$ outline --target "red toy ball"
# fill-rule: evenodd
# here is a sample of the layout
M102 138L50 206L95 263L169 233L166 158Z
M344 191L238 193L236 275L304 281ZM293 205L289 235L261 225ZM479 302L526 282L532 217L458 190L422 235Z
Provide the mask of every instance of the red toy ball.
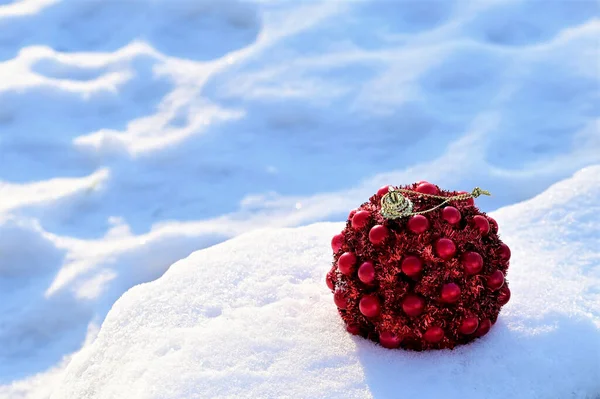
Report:
M376 341L386 348L402 348L416 350L451 348L471 341L486 334L498 318L500 308L510 300L510 290L505 279L511 253L509 247L499 239L497 223L474 205L473 197L489 193L476 189L471 193L446 191L425 181L399 187L384 186L365 203L351 213L344 230L333 238L334 263L327 277L327 285L334 294L334 301L349 333Z

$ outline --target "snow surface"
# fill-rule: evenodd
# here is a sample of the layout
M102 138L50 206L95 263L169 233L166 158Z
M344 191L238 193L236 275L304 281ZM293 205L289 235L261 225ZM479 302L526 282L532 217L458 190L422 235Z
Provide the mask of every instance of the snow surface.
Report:
M426 179L448 188L470 189L479 184L495 194L481 203L486 211L531 198L584 167L600 163L599 96L600 15L597 1L377 1L245 2L234 0L109 1L93 0L0 0L0 399L48 399L73 354L92 343L109 308L130 287L159 278L171 264L197 250L257 228L297 226L319 221L338 221L382 185Z
M600 215L600 166L587 168L530 201L495 212L503 239L513 248L510 274L512 298L489 335L457 350L422 353L388 350L345 332L323 278L331 263L330 238L344 227L339 223L315 224L303 228L255 231L194 254L172 266L161 279L130 289L111 309L95 342L73 358L61 385L51 398L182 398L393 398L397 397L444 398L598 398L600 391Z

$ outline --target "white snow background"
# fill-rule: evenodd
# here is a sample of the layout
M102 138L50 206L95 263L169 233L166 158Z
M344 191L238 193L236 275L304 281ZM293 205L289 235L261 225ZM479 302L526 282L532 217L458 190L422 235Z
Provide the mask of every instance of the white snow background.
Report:
M345 1L124 0L0 0L0 398L24 399L270 397L396 398L400 391L408 397L597 398L600 394L600 167L600 112L600 3L591 0ZM306 225L319 221L339 221L383 185L407 183L426 179L445 188L469 190L478 184L495 195L477 200L482 209L495 212L503 239L514 249L509 276L513 298L488 336L458 350L419 354L384 350L345 333L323 280L330 263L329 240L341 224L320 224L289 230L259 230L190 256L155 282L132 289L117 303L100 329L114 302L132 286L158 279L172 263L194 252L251 230Z

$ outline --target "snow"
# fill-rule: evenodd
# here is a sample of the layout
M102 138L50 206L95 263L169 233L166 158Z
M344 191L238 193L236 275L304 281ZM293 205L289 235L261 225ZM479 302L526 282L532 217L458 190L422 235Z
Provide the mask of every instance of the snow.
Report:
M160 278L172 263L194 252L255 229L301 226L320 221L338 222L382 185L427 179L444 187L469 190L478 184L495 195L481 203L486 212L529 199L579 170L600 163L600 140L598 115L600 23L597 1L455 1L339 2L207 1L0 0L0 399L48 399L74 354L92 344L109 309L131 287ZM593 313L595 282L591 280L586 302ZM556 249L547 247L538 254L555 262ZM571 246L588 239L572 231ZM597 269L597 259L589 254L588 269Z
M600 165L583 170L534 199L495 212L504 239L514 249L509 277L513 294L489 336L459 349L424 353L388 350L345 332L323 278L331 263L330 237L343 228L341 223L316 224L301 228L258 230L196 253L173 265L161 279L129 289L112 307L95 342L72 359L62 383L51 398L213 398L236 397L271 398L353 398L396 397L397 391L408 397L438 397L442 391L445 398L595 398L600 391L600 258L597 250L600 246Z

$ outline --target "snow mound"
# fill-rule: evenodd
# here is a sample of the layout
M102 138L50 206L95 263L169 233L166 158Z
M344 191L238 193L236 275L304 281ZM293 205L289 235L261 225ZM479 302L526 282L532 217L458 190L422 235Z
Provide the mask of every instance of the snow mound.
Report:
M529 201L501 209L492 215L499 221L502 238L514 250L509 275L513 296L490 333L475 343L449 351L420 353L388 350L345 332L323 279L331 263L330 237L343 227L338 223L317 224L300 228L255 231L194 254L172 266L160 280L134 287L118 300L109 313L95 342L75 355L52 399L115 398L287 398L395 398L400 391L404 397L444 398L597 398L600 388L600 246L600 166L587 168Z

